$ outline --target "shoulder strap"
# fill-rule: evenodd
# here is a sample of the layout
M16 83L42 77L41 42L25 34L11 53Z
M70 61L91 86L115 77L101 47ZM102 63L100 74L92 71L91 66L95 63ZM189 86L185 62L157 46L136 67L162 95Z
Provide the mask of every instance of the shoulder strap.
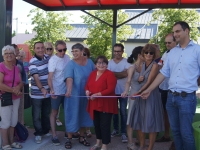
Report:
M14 68L14 74L13 79L12 86L13 88L15 77L15 65Z

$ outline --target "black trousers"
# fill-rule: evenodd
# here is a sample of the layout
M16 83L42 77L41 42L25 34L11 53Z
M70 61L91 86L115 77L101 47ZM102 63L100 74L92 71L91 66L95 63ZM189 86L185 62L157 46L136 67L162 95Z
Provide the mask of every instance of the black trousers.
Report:
M113 115L112 113L108 113L96 111L94 111L94 124L95 128L96 138L102 140L102 144L109 144L111 141L111 135L110 137L111 131L111 123L112 115Z

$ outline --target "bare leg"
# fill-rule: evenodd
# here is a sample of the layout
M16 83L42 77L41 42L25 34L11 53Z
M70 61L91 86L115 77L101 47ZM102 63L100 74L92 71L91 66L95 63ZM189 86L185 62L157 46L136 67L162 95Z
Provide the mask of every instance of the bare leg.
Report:
M140 143L140 148L143 148L145 145L145 133L144 133L140 130L138 130L138 135Z
M155 141L157 133L155 132L151 133L149 133L149 145L148 150L153 150L153 148Z
M133 131L133 130L130 125L127 125L127 132L128 140L128 144L132 144L133 142L133 137L132 139Z
M107 144L103 144L102 147L103 150L107 150Z
M2 139L3 141L2 146L9 145L8 136L8 129L1 129L1 133Z
M10 145L14 142L14 127L9 127L8 134L9 132L9 138L8 136Z
M50 120L52 133L52 137L55 137L56 135L56 126L55 128L56 124L55 126L56 121L56 117L58 113L58 110L52 109L51 115L50 116Z

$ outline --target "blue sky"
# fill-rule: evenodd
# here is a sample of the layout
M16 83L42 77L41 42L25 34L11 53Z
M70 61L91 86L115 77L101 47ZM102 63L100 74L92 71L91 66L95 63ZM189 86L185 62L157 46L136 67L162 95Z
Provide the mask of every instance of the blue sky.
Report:
M31 20L26 16L29 14L30 10L36 8L36 7L28 3L21 0L13 0L13 24L12 29L16 31L16 27L18 31L18 33L25 33L25 29L26 30L31 33L32 31L33 26L31 24ZM66 12L72 14L70 18L70 23L81 23L82 21L81 17L79 16L85 14L80 11L68 11ZM18 18L18 22L17 24L16 18Z

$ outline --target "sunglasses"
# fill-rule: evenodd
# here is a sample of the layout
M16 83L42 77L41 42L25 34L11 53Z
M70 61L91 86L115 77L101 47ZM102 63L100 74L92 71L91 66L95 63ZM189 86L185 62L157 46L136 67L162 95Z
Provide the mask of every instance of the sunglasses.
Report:
M63 48L65 49L59 49L58 52L62 52L62 51L66 52L67 48Z
M143 52L147 55L147 54L154 55L154 53L152 52Z
M46 50L50 50L51 52L52 48L46 48Z
M165 42L165 44L171 44L173 42Z

